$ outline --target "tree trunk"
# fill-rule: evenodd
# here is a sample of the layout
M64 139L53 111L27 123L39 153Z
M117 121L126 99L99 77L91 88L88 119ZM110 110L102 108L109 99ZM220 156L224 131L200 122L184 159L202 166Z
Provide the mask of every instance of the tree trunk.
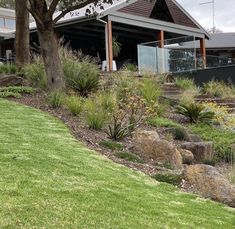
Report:
M41 53L43 58L45 69L46 71L48 84L48 88L53 90L56 89L63 89L64 87L64 74L58 50L58 42L53 29L53 26L49 26L42 28L39 27L41 26L37 26L38 30L38 35L41 49Z
M29 1L23 0L17 0L15 1L16 19L16 26L15 45L16 61L16 65L20 68L22 68L25 64L29 63L29 14L27 10L27 2Z

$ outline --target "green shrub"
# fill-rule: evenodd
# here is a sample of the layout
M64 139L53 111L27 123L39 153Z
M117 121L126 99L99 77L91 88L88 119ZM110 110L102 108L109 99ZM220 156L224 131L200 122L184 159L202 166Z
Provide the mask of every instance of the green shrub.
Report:
M124 151L121 151L117 153L116 152L115 156L122 159L126 159L125 160L137 163L143 163L145 162L136 155L132 153Z
M115 114L114 113L112 120L108 126L108 127L105 131L109 138L115 140L120 140L124 138L130 133L129 129L131 126L131 124L127 123L126 123L124 119L119 117L119 115Z
M49 105L53 108L57 108L61 107L64 101L65 94L61 91L59 90L55 90L51 92L48 97L48 101Z
M214 112L210 111L207 110L202 104L192 103L190 104L180 105L176 107L176 112L188 118L191 123L203 122L207 124L211 124L213 120L214 116Z
M213 97L224 98L234 98L235 96L235 86L231 84L227 84L223 82L213 80L203 85L203 93Z
M184 90L186 90L191 89L196 87L193 79L178 77L176 77L175 80L175 85L180 88Z
M99 144L99 145L112 150L121 150L123 147L123 145L119 143L111 141L101 141Z
M193 132L193 133L198 135L205 141L211 141L213 142L216 154L215 153L216 159L216 160L233 162L231 161L233 157L231 157L234 152L232 149L232 144L234 144L235 140L235 132L229 131L230 130L225 130L221 131L221 129L213 128L215 127L199 124L201 125L196 124L192 124L187 127Z
M187 140L188 138L188 133L186 129L182 127L176 127L171 130L171 131L173 135L175 140Z
M74 116L78 116L81 112L83 107L83 99L80 97L76 96L72 95L74 96L68 96L66 99L65 104L66 106L69 110Z
M123 70L134 72L135 72L139 69L138 68L135 64L130 63L126 63L128 64L125 64Z
M172 128L176 127L180 127L180 124L177 123L169 119L161 117L155 117L153 118L149 118L148 120L148 124L155 127L172 127Z
M140 92L142 97L145 99L147 106L151 107L155 104L158 103L159 96L162 94L162 91L160 87L154 80L150 79L145 79L143 82L143 83L140 88Z
M0 75L1 73L10 74L15 74L17 73L17 69L16 65L12 64L1 64L0 67Z
M46 89L47 85L47 79L44 67L44 65L40 57L37 57L35 56L32 63L25 66L23 70L23 73L26 78L32 86L41 88L42 89Z
M30 87L18 86L11 86L7 87L1 87L0 90L0 97L3 98L11 97L20 98L21 96L21 94L32 94L36 91L34 89Z
M66 82L67 86L80 94L81 96L86 97L93 92L97 91L100 85L98 67L95 65L91 63L80 62L68 60L63 65L66 78Z
M203 164L214 166L215 166L216 162L216 160L214 159L204 159L203 162Z
M105 112L103 108L100 104L97 104L95 99L87 99L85 103L85 105L86 115L85 113L86 122L89 128L95 130L100 130L104 126L106 118L106 116Z
M96 95L97 103L99 103L103 108L106 112L111 113L114 111L117 106L117 101L116 97L115 92L103 91L97 94Z
M160 182L163 182L171 184L177 186L179 186L182 180L182 176L177 174L159 174L161 173L154 175L153 178Z

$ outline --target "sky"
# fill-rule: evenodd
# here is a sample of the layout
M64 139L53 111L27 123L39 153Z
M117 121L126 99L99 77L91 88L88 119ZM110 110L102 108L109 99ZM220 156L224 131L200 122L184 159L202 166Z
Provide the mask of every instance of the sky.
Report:
M235 32L235 0L214 0L215 2L215 27L220 29L224 32ZM213 26L213 19L212 21L213 15L212 4L202 5L199 4L205 2L210 2L213 0L177 0L204 28L212 28Z

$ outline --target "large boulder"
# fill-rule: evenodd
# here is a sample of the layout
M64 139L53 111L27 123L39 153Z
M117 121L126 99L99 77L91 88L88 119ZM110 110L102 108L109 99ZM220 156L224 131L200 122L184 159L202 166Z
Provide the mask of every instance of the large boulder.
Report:
M148 160L149 159L153 160L155 163L159 163L163 164L168 163L175 167L177 169L182 169L182 158L180 153L174 146L174 145L169 142L165 140L160 140L159 135L154 131L136 131L138 132L134 133L133 140L133 150L142 157Z
M192 152L188 150L182 149L178 149L182 157L183 163L184 164L192 164L194 160L194 156Z
M9 74L11 75L0 75L0 87L14 86L18 86L22 85L23 81L24 80L20 77L14 74Z
M199 162L203 162L206 159L213 159L214 155L213 142L185 142L187 143L183 143L179 146L183 149L185 149L191 151L193 153L195 161Z
M230 184L228 180L215 168L208 165L199 164L195 165L191 165L186 168L184 172L184 179L192 186L194 191L203 197L212 199L219 202L224 203L232 207L235 207L235 186Z

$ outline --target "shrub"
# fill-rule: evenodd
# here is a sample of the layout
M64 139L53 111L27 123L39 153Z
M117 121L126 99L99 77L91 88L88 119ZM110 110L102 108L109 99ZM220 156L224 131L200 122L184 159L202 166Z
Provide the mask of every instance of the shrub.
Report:
M34 89L30 87L18 86L11 86L7 87L1 87L0 90L0 97L3 98L11 97L20 98L21 96L21 94L32 94L36 91Z
M33 61L32 63L25 66L23 70L23 73L26 78L32 86L42 88L40 89L45 89L47 86L47 79L44 67L44 65L40 57L34 56Z
M213 80L209 82L205 84L204 83L203 89L203 93L208 95L211 96L221 98L234 98L235 96L235 86L228 84L226 84L223 82Z
M86 122L89 128L95 130L100 130L104 126L105 120L105 112L102 106L101 105L96 103L96 100L92 99L87 99L85 102L86 118Z
M145 79L143 82L143 83L140 88L140 92L142 97L145 99L147 106L152 107L157 103L158 103L158 99L159 97L162 93L160 86L153 80L149 79Z
M139 69L138 68L135 64L130 63L126 63L128 64L125 64L123 70L134 72L135 72Z
M96 95L97 103L99 103L103 108L106 112L111 113L116 109L117 105L117 101L116 97L115 92L101 91L103 92L101 92L97 94Z
M176 127L171 130L175 140L187 140L188 138L188 133L186 129L182 127Z
M74 96L68 96L66 99L65 104L69 110L74 116L78 116L81 113L83 105L83 99L79 98L81 97L76 96L72 95Z
M105 131L109 138L116 140L120 140L124 138L130 133L129 129L131 125L130 124L125 122L124 117L117 113L113 115L113 118L111 122L108 126L108 127Z
M12 64L1 64L0 67L0 75L1 73L10 74L15 74L17 73L17 69L16 65Z
M203 162L203 164L214 166L215 166L216 162L216 160L214 159L204 159Z
M119 143L111 141L101 141L99 144L99 145L112 150L121 150L123 147L123 145Z
M232 157L231 156L232 152L234 152L232 149L231 145L234 144L235 140L235 132L229 131L230 130L225 130L221 131L221 129L219 129L206 125L192 124L188 126L193 133L198 135L205 141L213 141L214 146L216 154L215 155L217 160L223 161L223 160L231 162Z
M191 123L203 122L207 124L211 124L213 120L214 116L214 112L210 111L207 110L202 104L192 103L190 104L180 105L176 107L176 112L188 118Z
M235 129L235 117L234 115L229 113L229 111L228 107L224 106L217 105L216 103L210 102L206 102L202 104L209 110L215 113L214 118L215 122L219 124L223 129L228 129L232 130Z
M51 92L48 97L48 101L49 105L53 108L58 108L62 106L64 99L65 95L62 91L58 90L55 90Z
M98 89L100 85L98 68L94 64L88 63L83 62L81 63L74 61L69 60L64 63L64 68L66 79L66 83L68 87L69 87L80 94L81 96L86 97L93 92L94 92Z
M117 153L116 152L115 156L122 159L126 159L125 160L137 163L143 163L145 162L136 155L132 153L124 151L122 151Z
M196 87L193 79L178 77L176 77L175 80L175 85L181 89L186 90L191 89Z
M177 123L169 119L161 117L152 117L154 118L149 118L148 120L148 124L155 127L172 127L172 128L176 127L180 127L180 124Z
M177 174L159 174L161 173L154 175L153 178L160 182L163 182L171 184L177 186L179 186L182 180L182 176Z
M200 92L199 88L195 87L196 88L192 88L184 90L181 94L179 99L179 103L182 104L190 104L194 102L195 101L195 97L197 97L200 93Z

